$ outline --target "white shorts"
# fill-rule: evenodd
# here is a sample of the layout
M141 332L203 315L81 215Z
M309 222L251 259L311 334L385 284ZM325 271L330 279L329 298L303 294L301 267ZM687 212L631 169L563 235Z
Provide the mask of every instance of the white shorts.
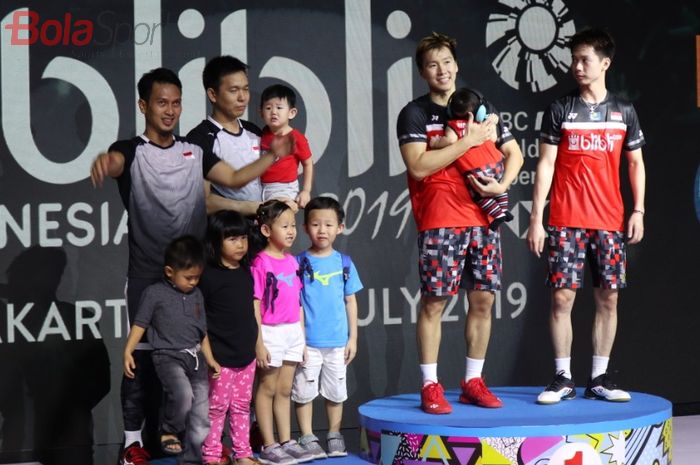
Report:
M319 348L307 347L307 359L305 363L297 367L292 390L292 401L299 403L309 403L320 393L325 398L333 402L339 403L344 402L347 398L346 374L347 368L345 364L344 355L345 348Z
M303 360L303 353L305 345L305 339L300 322L295 323L274 325L261 325L263 343L270 354L271 360L269 365L273 367L282 367L283 361L300 362Z
M299 181L294 181L287 183L262 183L262 200L265 201L272 199L281 199L288 198L294 200L299 193Z

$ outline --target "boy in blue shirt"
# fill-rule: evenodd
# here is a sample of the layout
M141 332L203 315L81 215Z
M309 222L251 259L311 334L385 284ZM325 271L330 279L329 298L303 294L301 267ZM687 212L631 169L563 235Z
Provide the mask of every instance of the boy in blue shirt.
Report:
M307 352L304 363L298 366L292 390L292 399L295 403L297 419L302 434L298 442L316 458L347 456L343 435L340 431L343 407L343 402L347 399L346 368L356 355L357 347L357 306L354 294L363 288L354 265L349 257L333 249L333 242L343 229L344 211L335 199L328 197L316 197L307 204L304 211L304 228L311 241L311 247L297 257L303 284L302 301L304 312ZM320 393L326 400L326 409L329 425L327 437L327 455L312 430L313 399Z

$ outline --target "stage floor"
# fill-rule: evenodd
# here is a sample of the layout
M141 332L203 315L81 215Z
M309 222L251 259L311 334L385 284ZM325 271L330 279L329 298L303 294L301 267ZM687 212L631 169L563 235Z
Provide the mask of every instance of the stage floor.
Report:
M359 407L361 430L344 430L350 453L347 457L313 461L318 465L368 465L372 463L386 465L416 465L433 462L445 465L497 464L512 465L543 463L569 463L579 452L583 464L613 463L642 464L650 463L671 464L672 438L671 403L656 396L633 391L630 403L615 403L584 399L582 389L577 391L578 398L554 405L540 406L534 402L541 387L492 388L505 403L502 409L485 409L457 402L458 390L445 393L453 406L453 413L448 415L428 415L420 410L418 393L399 395L370 401ZM158 465L173 464L173 459L150 462ZM674 448L688 446L674 443Z

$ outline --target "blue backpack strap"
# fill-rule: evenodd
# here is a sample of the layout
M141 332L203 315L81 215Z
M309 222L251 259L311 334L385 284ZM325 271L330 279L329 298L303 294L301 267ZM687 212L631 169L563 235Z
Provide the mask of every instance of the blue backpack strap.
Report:
M297 261L299 265L298 275L304 285L304 275L309 275L309 281L312 282L314 281L314 272L308 257L307 251L304 251L296 257Z
M343 279L345 283L349 280L351 267L352 262L349 256L341 253L342 265L343 275Z

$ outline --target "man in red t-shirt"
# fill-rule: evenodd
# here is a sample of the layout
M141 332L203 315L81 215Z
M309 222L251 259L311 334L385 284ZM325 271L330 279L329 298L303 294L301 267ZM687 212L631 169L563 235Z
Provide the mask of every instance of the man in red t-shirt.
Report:
M472 147L480 145L498 129L497 145L506 157L504 174L500 181L492 177L470 178L473 189L483 196L493 196L505 192L514 180L523 162L519 146L505 127L496 125L495 116L478 125L469 125L467 133L456 142L441 149L430 150L429 143L433 138L442 137L447 120L446 104L456 88L457 63L455 59L456 40L441 34L434 33L419 42L416 52L416 61L420 73L429 86L429 93L408 103L400 112L397 123L397 132L401 153L407 169L409 192L418 232L419 264L422 297L417 325L417 340L423 384L421 392L421 408L428 413L442 414L451 412L451 407L444 397L444 391L437 378L437 363L441 334L441 318L447 299L458 292L460 285L466 289L469 303L465 333L467 345L466 374L461 382L462 392L459 401L486 407L500 407L503 403L484 386L481 375L491 331L491 312L496 290L500 289L501 254L499 232L488 229L489 220L485 212L472 200L460 171L453 163Z
M608 33L599 29L587 29L574 34L569 45L572 55L572 73L578 85L578 89L552 103L543 117L539 158L533 195L533 203L527 240L530 250L539 257L544 248L545 237L548 236L549 266L548 286L552 288L550 326L555 358L555 378L538 397L538 404L551 404L574 398L576 394L570 365L573 334L571 315L577 289L582 288L584 264L587 260L591 264L596 312L594 320L592 369L584 395L588 398L622 402L630 400L630 395L613 384L606 373L616 331L618 290L626 287L626 244L636 244L643 239L645 171L641 148L645 142L634 107L606 90L605 77L614 55L615 43ZM620 160L623 151L628 164L633 203L625 237L623 200L620 191ZM549 225L546 232L543 226L543 211L551 186Z

